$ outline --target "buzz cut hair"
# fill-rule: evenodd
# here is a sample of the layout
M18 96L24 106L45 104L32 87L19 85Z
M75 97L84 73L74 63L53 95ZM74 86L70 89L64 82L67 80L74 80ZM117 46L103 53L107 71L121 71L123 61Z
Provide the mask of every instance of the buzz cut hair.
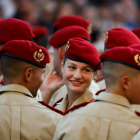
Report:
M4 77L10 79L8 78L18 79L20 78L22 73L28 68L30 67L34 70L32 71L36 71L36 69L37 67L33 65L23 61L17 59L12 57L6 56L1 56L1 66L2 72Z
M120 63L114 62L106 61L104 62L103 63L102 71L103 75L104 79L105 79L106 87L115 86L119 84L120 80L123 76L128 76L132 79L137 77L138 75L139 73L140 75L140 71L136 69Z

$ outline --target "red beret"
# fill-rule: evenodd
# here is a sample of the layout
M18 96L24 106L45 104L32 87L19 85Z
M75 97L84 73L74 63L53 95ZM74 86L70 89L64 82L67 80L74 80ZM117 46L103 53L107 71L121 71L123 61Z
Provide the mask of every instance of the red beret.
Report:
M140 39L140 28L136 28L131 31Z
M67 43L68 40L75 37L83 38L83 39L91 41L90 40L90 36L87 31L87 29L86 31L83 27L77 26L68 26L70 27L66 27L61 29L52 35L52 36L49 41L49 44L54 47L56 48L58 47L62 47L60 46L64 44Z
M34 26L32 29L33 33L35 36L35 38L45 35L46 37L49 33L48 29L44 26Z
M42 68L46 67L46 63L49 63L50 61L49 55L47 51L44 47L39 46L34 43L30 41L20 40L13 40L11 41L10 41L3 45L2 49L0 51L0 56L7 56L15 58L37 66Z
M129 47L121 46L110 49L107 50L100 55L101 62L102 61L109 61L123 64L137 69L140 70L140 49L137 49L134 47L136 46L140 48L140 44L134 44L133 47L127 46Z
M133 33L131 33L133 32L129 30L124 28L116 28L112 29L108 30L108 31L106 35L105 42L105 47L108 48L106 49L115 47L120 46L128 46L134 44L139 44L140 42L139 38Z
M29 40L33 38L34 38L34 33L33 35L32 30L30 26L24 21L18 19L12 18L7 18L9 19L1 20L0 23L0 43L6 43L7 41L14 40Z
M86 20L80 16L72 15L65 15L67 16L63 16L58 19L54 24L52 28L54 32L60 29L65 27L74 25L81 26L87 30L88 30L89 34L90 33L92 29L91 30L91 25L89 21Z
M68 41L66 47L65 57L72 60L80 62L83 62L88 64L95 68L94 70L95 70L99 69L97 67L100 61L99 54L96 48L89 42L83 39L79 38L75 37L77 38L73 38Z

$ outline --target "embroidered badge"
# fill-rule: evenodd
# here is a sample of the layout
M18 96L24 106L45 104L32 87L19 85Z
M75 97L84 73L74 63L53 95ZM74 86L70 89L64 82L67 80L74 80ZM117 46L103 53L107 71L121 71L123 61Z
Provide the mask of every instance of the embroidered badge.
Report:
M92 32L92 24L89 24L89 26L87 28L88 33L91 34Z
M105 39L104 43L105 42L106 43L108 39L108 32L106 32Z
M40 63L40 61L44 60L44 55L41 49L39 49L39 51L34 52L33 56L36 61Z
M139 67L140 63L140 54L138 54L134 56L134 59L135 61L138 65Z
M68 51L70 46L69 41L68 41L65 48L65 52L67 52Z

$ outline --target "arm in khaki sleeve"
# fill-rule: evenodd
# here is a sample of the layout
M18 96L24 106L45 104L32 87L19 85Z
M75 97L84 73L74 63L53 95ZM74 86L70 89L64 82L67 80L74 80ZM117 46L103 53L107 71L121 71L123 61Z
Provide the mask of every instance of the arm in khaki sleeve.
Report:
M93 119L92 117L79 115L74 115L72 116L68 114L68 115L62 117L59 122L57 126L53 140L90 140L97 139L97 131L100 125L100 124L99 120ZM93 122L96 122L96 125L93 125Z
M140 140L140 129L137 134L131 139L133 140Z
M53 72L56 72L52 69L48 75L46 77L43 82L42 87L41 85L41 90L43 101L47 103L48 104L51 97L56 90L63 84L63 80L61 76L56 73Z

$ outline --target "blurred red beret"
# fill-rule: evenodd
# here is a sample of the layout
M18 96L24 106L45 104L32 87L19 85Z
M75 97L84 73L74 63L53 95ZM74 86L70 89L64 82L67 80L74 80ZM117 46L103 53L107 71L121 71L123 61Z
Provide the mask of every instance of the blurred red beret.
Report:
M129 66L136 69L140 70L140 49L135 49L138 47L139 48L140 48L140 44L133 44L133 47L131 46L132 47L128 46L129 47L121 46L110 49L107 50L100 55L100 58L102 62L107 61L119 63ZM136 48L135 47L136 45Z
M10 41L3 45L2 49L0 51L0 56L7 56L15 58L21 60L39 67L44 68L46 67L46 63L49 63L50 61L49 55L47 51L44 47L39 46L34 43L30 41L20 40L14 40Z
M17 19L13 18L9 18L7 19L1 20L0 23L0 42L1 44L11 40L29 40L33 38L34 38L34 33L33 35L32 30L28 23L27 23L24 21Z
M105 46L107 49L120 46L128 46L134 44L139 44L140 42L139 38L133 33L131 33L133 32L129 30L124 28L116 28L112 29L108 30L108 31L105 38Z
M52 35L52 36L49 41L49 44L54 47L56 48L58 47L62 47L60 46L64 44L67 43L68 40L75 37L83 38L83 39L91 41L90 40L90 36L87 31L87 29L86 31L83 27L77 26L69 26L64 28L63 28L58 31Z
M46 37L49 33L48 29L44 26L34 26L32 29L33 33L35 36L35 38L45 35Z
M67 16L63 16L58 19L57 20L54 24L52 28L54 32L55 32L62 28L69 26L78 25L76 26L81 26L87 30L88 30L89 33L91 33L92 29L90 22L86 20L80 16L72 15L65 15Z
M140 39L140 28L136 28L131 31Z
M93 70L95 70L99 69L97 67L100 61L99 54L96 48L89 42L83 39L75 37L75 38L70 39L67 43L66 48L65 57L74 61L76 61L86 63L90 65L95 69Z

